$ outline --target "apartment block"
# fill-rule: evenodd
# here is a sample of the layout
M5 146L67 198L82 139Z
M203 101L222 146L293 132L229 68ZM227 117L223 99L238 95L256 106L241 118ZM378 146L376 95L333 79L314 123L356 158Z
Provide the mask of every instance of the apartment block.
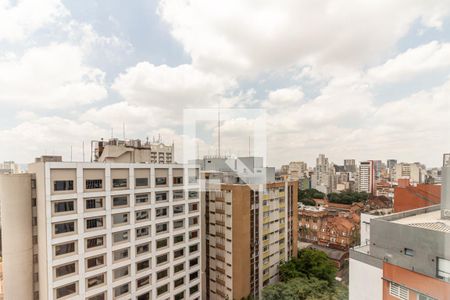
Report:
M202 194L202 202L204 213L204 265L204 288L203 299L241 299L249 296L260 297L261 292L264 287L279 280L278 274L280 263L297 255L298 223L298 210L297 206L298 186L298 181L285 181L255 184L241 184L223 183L224 172L204 172L205 188Z
M370 219L370 238L368 244L350 250L350 300L392 300L396 299L407 300L450 300L450 294L450 166L443 167L443 182L440 205L435 205L382 216Z
M375 193L376 189L375 169L374 162L372 161L365 161L360 163L359 169L358 180L358 191L361 192L366 192L370 194Z
M28 174L0 175L1 224L2 228L4 292L5 299L39 299L43 300L84 299L92 300L115 299L200 299L201 285L201 240L199 184L199 169L194 165L131 163L78 163L42 160L30 165Z

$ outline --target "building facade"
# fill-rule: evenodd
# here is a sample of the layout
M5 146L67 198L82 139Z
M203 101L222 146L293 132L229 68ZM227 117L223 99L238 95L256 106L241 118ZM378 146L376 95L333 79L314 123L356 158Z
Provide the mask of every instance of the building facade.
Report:
M201 284L200 207L198 176L199 172L196 166L172 164L86 163L48 162L44 161L29 165L30 174L0 175L0 190L3 251L4 293L6 299L39 299L43 300L82 299L94 300L111 299L200 299Z
M376 188L375 169L373 161L365 161L360 163L358 175L358 191L361 192L365 192L371 194L375 192Z
M205 172L205 188L202 194L202 203L204 211L204 260L204 288L203 299L241 299L249 296L260 297L262 288L279 280L279 266L282 261L287 261L292 257L297 255L298 220L297 196L298 192L298 181L288 181L254 184L237 184L223 183L224 172L211 172Z

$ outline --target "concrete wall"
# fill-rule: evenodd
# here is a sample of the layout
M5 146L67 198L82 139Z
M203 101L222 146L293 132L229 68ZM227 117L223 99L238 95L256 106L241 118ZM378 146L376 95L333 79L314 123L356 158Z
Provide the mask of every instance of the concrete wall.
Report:
M1 215L2 233L3 277L4 299L12 299L29 300L33 299L33 265L32 224L31 183L31 174L18 174L14 175L0 175L0 189Z
M377 267L356 259L350 258L350 262L349 281L350 284L349 289L349 300L382 300L383 290L383 285L382 280L383 272L382 268Z

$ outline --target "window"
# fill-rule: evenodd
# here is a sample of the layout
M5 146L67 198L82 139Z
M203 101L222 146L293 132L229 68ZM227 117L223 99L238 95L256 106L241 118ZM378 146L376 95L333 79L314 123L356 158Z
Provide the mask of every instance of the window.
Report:
M76 272L76 266L75 262L64 265L55 267L55 274L56 278L62 277L65 276L72 274Z
M85 206L86 210L95 209L103 208L103 198L87 198L89 199L85 199Z
M160 223L156 224L156 233L160 233L167 232L168 230L168 223L166 222L164 223Z
M184 256L184 248L180 248L182 249L175 250L173 254L174 255L174 259L176 259L180 257Z
M168 246L168 238L164 238L164 239L157 240L156 243L156 249L160 249Z
M136 263L136 270L137 272L150 268L150 261L148 258L147 260L141 261Z
M159 280L166 278L168 275L168 269L167 269L157 272L156 276L158 281Z
M140 210L142 211L137 211L135 212L135 216L136 222L147 220L149 219L150 214L149 210Z
M138 288L151 284L150 283L150 276L147 276L140 278L136 280L137 289Z
M198 179L197 176L189 176L189 182L190 184L195 183L197 183Z
M57 234L62 234L66 233L75 232L75 221L69 221L71 222L66 222L54 224L54 233Z
M117 297L118 297L125 294L129 292L129 283L122 285L114 288L114 296Z
M113 252L113 258L114 262L119 261L125 259L129 257L129 248L122 248L124 249L120 249Z
M54 191L66 191L73 190L74 188L73 180L56 180L58 181L54 181Z
M114 196L112 200L112 205L114 208L119 207L123 207L128 206L128 197L126 196Z
M54 247L55 256L58 256L73 253L75 252L75 242L70 242L68 243L56 245Z
M150 243L146 243L146 244L137 245L136 248L136 254L138 255L143 254L149 252L150 252Z
M198 244L193 244L195 245L190 245L189 248L189 252L190 254L195 252L198 251Z
M423 294L417 293L417 300L436 300L436 299Z
M408 256L412 256L410 257L414 256L414 250L409 248L404 248L404 254Z
M86 259L87 265L87 269L95 268L104 265L105 261L105 256L103 255L99 255L101 256L97 256L89 258Z
M122 188L127 187L127 179L121 178L123 179L113 179L113 188Z
M120 214L116 214L112 215L113 223L113 225L117 225L126 224L128 223L128 213L122 213Z
M147 194L136 194L135 197L135 203L136 205L145 204L149 202L149 195Z
M168 284L166 284L157 288L157 296L159 296L167 292L168 290Z
M179 293L174 296L174 300L180 300L184 299L184 291L183 291Z
M198 237L198 231L196 230L194 231L190 231L189 233L189 237L190 241L192 239L194 239Z
M87 300L105 300L106 298L106 297L105 293L100 293L102 294L98 294L91 297L87 298Z
M195 259L191 259L189 262L189 267L192 267L198 265L198 258L193 258Z
M89 230L89 229L102 228L104 225L104 221L103 217L95 217L97 218L92 218L86 219L86 229Z
M142 294L138 296L137 296L136 300L150 300L151 296L150 298L150 292L148 292L143 294Z
M104 245L104 236L98 236L100 237L87 238L86 241L86 248L88 249L93 248L100 247Z
M408 300L409 298L409 290L405 287L397 284L393 282L390 282L389 292L390 294L391 295L398 298L402 300Z
M129 273L129 266L127 265L113 270L113 276L114 280L121 278L128 275Z
M136 178L135 181L135 185L136 187L140 187L144 186L145 187L149 185L149 183L148 185L149 181L148 178Z
M181 220L177 220L173 221L173 228L175 229L184 228L184 219L179 219Z
M168 255L166 254L161 255L157 256L156 261L157 265L164 263L168 261Z
M198 198L198 191L189 191L188 194L188 198L190 199L194 199Z
M136 238L142 238L150 235L150 226L144 226L146 227L142 227L136 228Z
M173 177L173 184L175 185L179 185L183 184L183 177L181 176L179 177Z
M177 235L173 237L173 241L175 245L176 244L184 241L184 234L179 234L181 235Z
M155 179L155 183L157 186L160 185L166 185L167 183L167 178L165 177L156 177Z
M437 277L444 280L448 282L450 282L450 260L449 260L442 258L437 258Z
M198 278L198 273L199 273L197 270L196 272L190 273L189 277L190 281L192 281Z
M189 220L189 226L193 226L198 225L198 217L190 217Z
M174 286L175 288L184 284L184 277L182 277L180 278L175 280L174 282Z
M102 179L88 179L85 181L85 185L86 189L101 189L102 187Z
M182 190L174 190L173 193L173 199L175 200L180 199L184 199L184 191Z
M159 207L161 208L156 208L156 217L163 217L168 215L168 207Z
M155 193L155 200L158 201L167 201L167 192L159 192Z
M70 295L75 294L77 291L77 287L76 283L72 283L58 288L56 290L56 297L57 299L69 296Z
M180 272L184 270L184 263L180 263L182 264L175 265L174 268L174 274Z
M102 284L105 282L105 273L98 275L86 279L86 282L87 288L91 288Z
M58 201L54 202L54 213L61 213L74 212L75 210L75 200L66 200L62 201Z
M173 208L173 212L174 216L175 214L179 214L184 212L184 205L174 205Z
M190 295L195 294L197 291L198 293L198 283L197 285L190 287L189 290Z
M198 211L198 203L190 203L189 206L189 212L193 212Z
M113 236L113 243L118 243L126 241L130 240L129 239L129 232L127 229L126 231L122 231L116 232L112 234Z

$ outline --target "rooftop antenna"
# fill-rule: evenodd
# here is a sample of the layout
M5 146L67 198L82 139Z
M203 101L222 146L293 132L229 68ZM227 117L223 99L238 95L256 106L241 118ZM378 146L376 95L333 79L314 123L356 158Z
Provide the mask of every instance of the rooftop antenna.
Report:
M71 144L70 149L70 160L72 163L73 159L72 161L73 155L72 157L73 152L72 149L73 151L72 146Z
M125 140L125 122L123 122L123 129L122 127L123 131L123 140Z
M248 156L251 157L251 136L249 136L248 139Z
M114 138L114 130L112 126L111 131L111 138Z
M83 162L85 162L85 153L84 140L82 143L82 150L83 158Z
M221 129L220 112L220 100L219 98L218 107L218 155L219 159L221 155Z
M161 136L159 132L158 135L158 143L161 143Z

